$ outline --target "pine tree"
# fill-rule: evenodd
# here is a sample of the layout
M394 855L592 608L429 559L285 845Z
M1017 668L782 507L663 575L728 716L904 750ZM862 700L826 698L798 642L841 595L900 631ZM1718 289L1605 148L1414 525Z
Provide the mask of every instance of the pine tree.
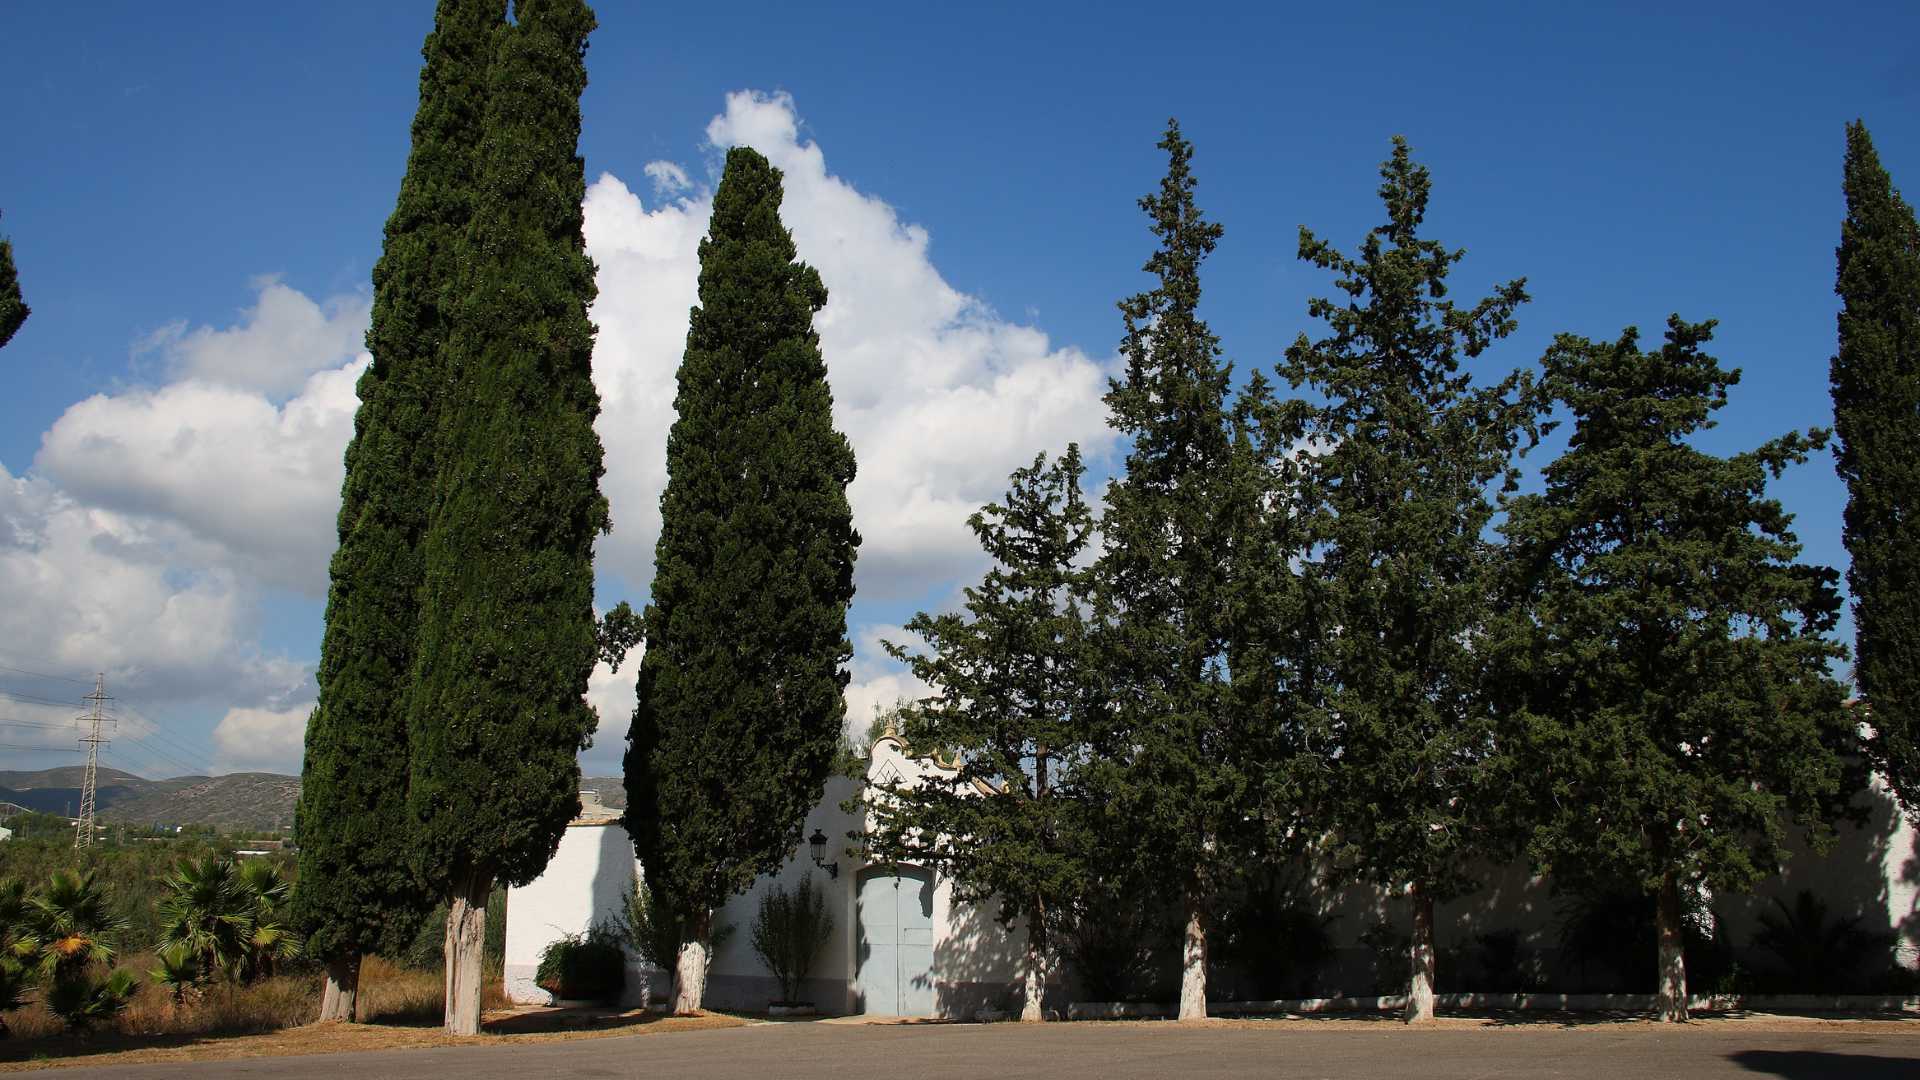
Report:
M1077 445L1050 466L1044 454L1013 474L1004 505L987 505L968 522L994 564L978 585L966 588L966 614L916 615L904 628L926 642L925 654L887 645L936 695L905 712L908 745L940 748L954 755L960 767L951 775L932 775L916 787L875 790L869 799L878 824L868 839L875 856L926 865L951 882L956 903L997 903L1002 926L1024 917L1027 941L1022 974L1022 1020L1041 1021L1048 922L1082 892L1089 870L1086 806L1076 769L1088 757L1095 702L1083 605L1088 573L1080 564L1095 525L1079 488L1084 470Z
M713 910L785 861L798 844L806 815L820 798L840 744L850 644L845 633L857 536L845 491L856 471L851 445L833 426L831 390L812 320L828 298L819 274L797 259L791 236L780 222L781 173L750 148L729 150L707 237L700 246L699 306L694 308L679 380L650 605L643 616L646 639L625 766L629 827L652 892L679 912L687 934L676 975L676 1011L700 1008Z
M1305 504L1312 523L1313 556L1302 570L1325 682L1319 722L1331 746L1326 811L1338 862L1358 877L1409 892L1413 918L1409 1022L1433 1016L1433 905L1472 886L1469 863L1490 850L1488 719L1475 640L1489 611L1493 556L1483 534L1496 510L1489 490L1513 482L1513 456L1538 416L1529 378L1520 372L1478 387L1460 365L1512 331L1514 310L1527 299L1522 280L1510 281L1468 309L1447 300L1447 276L1465 254L1419 235L1431 188L1430 175L1397 137L1379 189L1387 217L1349 258L1303 227L1299 257L1333 273L1343 298L1311 300L1308 313L1327 322L1330 336L1310 342L1304 333L1288 351L1282 375L1321 396L1325 405L1305 410L1304 433L1322 451L1307 462Z
M1844 182L1847 210L1838 251L1839 345L1831 365L1838 471L1849 490L1844 537L1852 559L1847 580L1855 601L1855 678L1868 707L1870 755L1910 815L1920 822L1920 556L1920 464L1914 449L1920 442L1920 227L1880 162L1863 123L1848 124Z
M1539 867L1565 885L1636 886L1656 897L1660 1015L1669 1021L1687 1018L1681 918L1688 890L1743 891L1778 869L1787 813L1807 823L1821 843L1821 818L1859 789L1841 754L1854 740L1842 689L1827 668L1845 652L1828 640L1840 607L1834 571L1793 562L1800 551L1787 512L1765 494L1766 481L1824 444L1824 433L1790 434L1733 457L1717 457L1689 445L1739 379L1702 350L1713 326L1673 320L1662 349L1642 353L1634 329L1608 344L1563 335L1543 358L1547 383L1576 424L1567 451L1545 469L1546 492L1515 499L1505 527L1511 546L1513 632L1500 635L1501 664L1527 696L1505 736L1537 788L1530 850Z
M349 444L320 666L318 704L308 724L299 811L300 870L296 904L311 954L328 965L321 1020L355 1020L359 963L363 954L404 946L425 914L424 891L409 869L411 845L405 828L409 747L405 702L414 649L422 574L421 544L433 496L435 414L444 383L443 349L454 306L458 255L473 208L475 159L494 32L504 22L505 0L442 0L426 44L409 164L374 275L375 301L368 345L373 361L360 381L355 436Z
M578 807L578 753L590 740L596 719L582 698L597 654L592 559L594 540L608 528L607 504L598 489L603 453L592 425L600 404L589 373L594 332L586 312L596 287L582 237L583 163L576 153L591 11L578 0L516 0L513 23L495 29L476 172L477 196L463 248L456 309L447 335L445 397L437 418L436 497L425 536L423 601L408 713L413 758L408 799L421 875L452 900L447 933L447 1027L457 1034L477 1031L486 900L495 882L526 883L542 871Z
M4 237L0 237L0 346L4 348L32 312L23 297L13 259L11 241Z
M1112 425L1133 444L1102 519L1103 548L1093 572L1097 672L1110 701L1085 778L1101 811L1093 826L1117 841L1100 861L1131 880L1151 880L1172 893L1183 910L1181 1019L1204 1017L1208 923L1223 882L1270 822L1265 796L1277 757L1271 754L1277 678L1260 635L1287 565L1264 509L1273 450L1264 423L1273 410L1264 381L1256 377L1237 401L1230 401L1231 367L1221 360L1218 339L1199 316L1200 267L1223 233L1195 204L1191 145L1172 121L1158 146L1168 153L1169 168L1157 192L1140 199L1160 246L1144 266L1156 287L1123 301L1125 374L1106 394Z

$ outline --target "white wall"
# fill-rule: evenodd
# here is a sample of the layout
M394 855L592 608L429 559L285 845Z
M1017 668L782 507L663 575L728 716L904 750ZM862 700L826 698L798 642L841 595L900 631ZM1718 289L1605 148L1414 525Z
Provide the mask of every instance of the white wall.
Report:
M527 885L508 889L504 968L507 996L516 1003L549 1003L552 997L533 983L542 951L563 935L583 932L596 921L624 912L625 900L635 881L635 865L629 833L616 823L573 825L564 832L558 850L541 876Z

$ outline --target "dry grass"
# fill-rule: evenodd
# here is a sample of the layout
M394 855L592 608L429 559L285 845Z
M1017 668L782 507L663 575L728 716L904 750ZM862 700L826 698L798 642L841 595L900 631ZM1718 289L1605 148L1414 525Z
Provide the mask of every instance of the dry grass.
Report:
M68 1033L63 1022L36 1003L6 1017L13 1037L0 1043L0 1064L28 1058L55 1058L96 1053L101 1046L176 1045L204 1038L257 1035L308 1026L318 1014L322 988L321 974L312 971L266 979L248 986L212 985L194 1001L175 1003L164 989L146 982L117 1021L85 1034ZM399 967L380 958L369 958L362 967L361 1014L368 1023L390 1027L437 1027L444 1013L442 973ZM484 984L482 1007L485 1012L509 1008L498 973ZM154 966L153 956L128 957L124 965L139 973Z

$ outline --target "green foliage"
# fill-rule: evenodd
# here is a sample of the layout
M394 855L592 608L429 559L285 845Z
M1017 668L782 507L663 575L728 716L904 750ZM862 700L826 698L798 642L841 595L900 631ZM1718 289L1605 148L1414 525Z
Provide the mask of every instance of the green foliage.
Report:
M799 997L801 987L833 931L834 919L826 900L809 873L790 891L782 885L774 884L761 893L756 919L750 929L750 942L755 953L780 985L781 1000L775 1004L804 1004Z
M24 301L13 259L11 243L8 239L0 236L0 347L4 347L11 339L30 314L31 310Z
M183 860L165 882L168 892L159 905L165 921L162 936L164 966L166 951L176 949L191 957L202 978L217 974L231 981L250 982L273 975L278 967L302 954L302 939L285 924L285 906L290 886L274 864L259 861L235 862L231 857L210 855L202 858Z
M1231 893L1218 922L1220 939L1209 960L1234 972L1242 992L1234 996L1257 1001L1311 996L1320 970L1333 958L1335 947L1331 928L1335 917L1321 913L1307 884L1284 872L1263 868Z
M657 900L643 878L638 880L626 898L624 910L616 917L615 924L627 946L648 965L665 970L672 970L684 938L680 917L666 905Z
M1168 906L1145 898L1141 889L1130 888L1111 878L1092 883L1068 908L1054 912L1049 934L1090 1001L1161 1001L1179 985L1172 946L1179 931L1178 914Z
M831 393L812 318L828 299L817 272L802 262L780 218L781 173L751 149L729 150L708 234L700 246L699 304L692 313L667 452L668 474L634 715L625 765L629 825L650 886L688 919L687 930L701 939L707 914L785 861L800 842L805 817L821 796L840 743L849 646L845 624L857 538L845 492L856 471L851 446L833 426Z
M252 905L232 858L210 855L201 858L183 860L165 882L168 891L160 906L165 921L162 936L163 948L179 947L194 957L199 969L209 977L217 973L231 979L239 977L249 943Z
M186 940L161 947L156 954L157 966L147 972L151 981L166 991L173 1004L182 1005L196 1001L200 998L207 973L201 964L200 957Z
M1479 992L1498 993L1519 993L1540 990L1546 984L1541 960L1537 953L1526 946L1517 930L1503 929L1474 935L1475 947L1473 956L1474 972L1468 989Z
M436 418L435 493L422 544L424 574L413 674L407 700L411 767L407 796L413 852L424 880L444 894L484 898L492 882L527 883L544 868L578 806L577 753L589 743L596 719L582 698L597 652L592 563L593 543L609 527L606 501L598 489L603 453L592 425L600 404L589 373L594 331L585 311L596 291L582 236L583 164L577 155L586 40L595 19L579 0L519 0L513 23L493 27L470 216L460 246L451 322L446 329L443 403Z
M966 589L966 615L918 613L904 628L927 643L924 655L890 643L887 648L937 695L898 713L909 746L941 749L957 758L957 772L932 774L916 785L878 788L867 799L877 825L867 837L872 857L925 864L953 883L955 902L980 903L997 898L1003 926L1022 914L1043 953L1047 913L1068 904L1084 887L1091 844L1077 766L1088 757L1099 705L1092 680L1088 629L1081 610L1088 577L1079 564L1095 524L1079 488L1083 469L1077 446L1050 466L1043 455L1014 473L1004 505L987 505L968 522L994 564L981 582Z
M623 600L601 617L597 625L597 638L598 660L609 665L611 671L617 673L629 651L645 639L644 619Z
M536 971L535 983L559 1000L617 1001L624 990L626 971L620 931L606 924L596 923L583 933L564 935L542 950Z
M1299 494L1312 549L1302 568L1321 692L1311 724L1327 742L1326 822L1338 863L1355 875L1387 887L1411 885L1441 900L1473 886L1470 861L1499 847L1497 785L1480 640L1490 608L1495 557L1484 535L1495 512L1493 493L1513 486L1515 453L1533 434L1540 405L1529 375L1517 371L1479 385L1461 366L1515 329L1514 312L1528 299L1522 279L1510 280L1467 308L1448 300L1448 278L1465 253L1420 235L1431 192L1430 175L1398 137L1380 172L1384 218L1349 256L1302 228L1298 256L1333 275L1340 297L1310 300L1308 314L1327 323L1326 338L1299 336L1279 370L1291 383L1320 397L1325 404L1289 403L1301 437L1322 452L1305 456Z
M1655 941L1656 898L1633 887L1598 882L1564 892L1556 908L1561 966L1595 992L1644 993L1657 985ZM1691 982L1708 987L1731 968L1730 949L1718 931L1718 920L1699 891L1690 889L1681 891L1681 927L1682 949Z
M361 402L348 450L320 664L318 705L308 723L299 807L301 878L296 917L318 958L395 949L415 933L431 895L412 872L406 818L409 745L407 706L424 574L422 543L434 497L439 412L447 383L446 348L456 306L463 246L477 196L476 162L494 34L505 17L505 0L441 0L426 44L408 165L374 273L374 304L367 344L373 360L357 386Z
M113 1019L124 1011L139 987L139 979L132 970L120 969L104 976L97 976L82 968L62 975L49 985L44 998L46 1009L64 1020L72 1030L85 1031L97 1023Z
M39 891L27 896L23 915L24 933L20 935L20 951L36 961L39 979L49 984L83 973L90 966L108 964L117 956L116 941L126 922L114 911L110 895L91 872L57 871L49 876Z
M1707 426L1738 377L1703 351L1712 326L1673 319L1661 349L1643 353L1633 329L1611 344L1562 335L1543 360L1548 383L1576 422L1567 451L1545 469L1546 491L1515 500L1506 529L1513 552L1512 619L1497 647L1522 706L1513 711L1507 735L1533 798L1530 850L1540 866L1571 887L1627 881L1636 889L1744 891L1778 870L1787 815L1803 821L1817 844L1826 838L1821 822L1858 791L1863 779L1847 763L1855 739L1842 688L1827 672L1844 651L1828 639L1840 608L1832 570L1800 564L1790 515L1764 493L1767 480L1823 444L1825 433L1791 434L1726 459L1698 450L1687 439Z
M92 874L108 897L114 915L124 924L116 938L129 954L154 948L161 939L163 921L159 906L167 891L164 881L182 858L199 858L231 850L234 843L202 830L160 837L109 839L84 849L73 849L73 829L70 822L52 834L24 840L18 836L0 845L0 877L34 882L62 869ZM294 867L292 854L276 853L256 858L269 861L286 873Z
M1809 890L1800 890L1791 905L1774 897L1771 910L1762 911L1752 942L1755 948L1772 954L1776 962L1773 970L1758 973L1778 981L1778 990L1793 993L1837 993L1863 991L1862 971L1870 968L1874 974L1887 965L1895 938L1890 934L1877 934L1861 929L1863 915L1837 916L1829 921L1829 906Z
M1293 622L1284 609L1291 582L1284 514L1273 512L1266 494L1278 488L1273 472L1289 460L1267 422L1272 411L1266 383L1258 374L1230 405L1231 366L1221 361L1218 340L1199 315L1201 266L1222 233L1195 205L1192 148L1172 121L1160 143L1169 165L1158 190L1140 200L1159 245L1144 267L1154 287L1122 301L1124 374L1106 395L1111 424L1131 445L1123 474L1112 484L1101 528L1103 547L1092 573L1097 679L1110 696L1083 776L1095 811L1092 832L1115 841L1097 856L1119 876L1181 898L1188 917L1202 923L1230 867L1284 831L1296 799L1291 786L1290 674L1278 632Z
M1847 581L1855 601L1856 663L1853 674L1868 705L1869 751L1910 815L1920 822L1920 558L1920 460L1914 453L1920 442L1920 225L1879 160L1864 124L1848 124L1844 179L1847 212L1837 253L1836 291L1843 301L1838 320L1838 348L1830 367L1836 431L1836 466L1849 491L1843 536L1851 558Z

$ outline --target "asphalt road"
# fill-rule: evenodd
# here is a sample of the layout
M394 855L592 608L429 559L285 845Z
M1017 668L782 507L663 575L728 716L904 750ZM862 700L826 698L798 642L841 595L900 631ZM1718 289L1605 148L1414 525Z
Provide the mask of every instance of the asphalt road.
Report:
M1571 1077L1611 1080L1680 1077L1690 1080L1779 1077L1791 1080L1920 1080L1920 1032L1886 1034L1833 1028L1790 1032L1743 1031L1723 1025L1676 1030L1637 1025L1418 1030L1383 1024L1380 1030L1319 1030L1290 1026L1256 1029L1079 1023L1075 1024L855 1026L792 1024L525 1045L456 1047L337 1055L57 1070L49 1079L271 1077L277 1080L432 1078L439 1080L531 1080L548 1077L717 1078L863 1080L1142 1078L1275 1077L1406 1077L1416 1080Z

